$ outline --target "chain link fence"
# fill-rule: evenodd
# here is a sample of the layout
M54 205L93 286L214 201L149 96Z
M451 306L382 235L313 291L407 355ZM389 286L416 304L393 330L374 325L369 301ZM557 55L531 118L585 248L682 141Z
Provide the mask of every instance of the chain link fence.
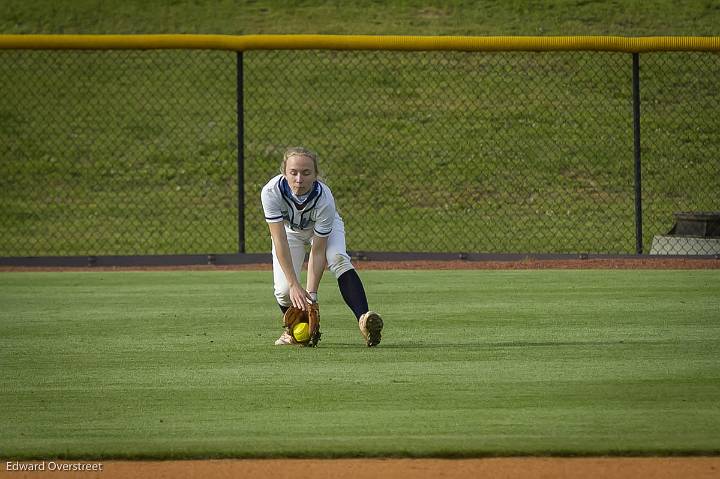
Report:
M711 223L720 206L720 55L713 53L680 52L640 54L640 72L642 184L635 184L632 54L605 52L426 52L279 50L236 52L187 50L58 51L0 50L0 87L6 96L0 107L0 253L1 257L268 253L271 244L259 199L260 188L277 173L285 147L302 145L318 151L322 176L332 189L345 223L350 251L421 252L656 254L719 254L719 240L710 226L702 233L673 228L681 211ZM635 215L641 205L641 223Z
M218 251L236 251L237 212L235 64L234 56L223 52L111 51L0 51L0 89L5 92L0 123L0 256L159 254Z
M720 115L720 55L716 53L693 53L671 52L641 54L642 110L643 221L645 232L645 252L661 254L720 254ZM674 229L676 234L668 235Z

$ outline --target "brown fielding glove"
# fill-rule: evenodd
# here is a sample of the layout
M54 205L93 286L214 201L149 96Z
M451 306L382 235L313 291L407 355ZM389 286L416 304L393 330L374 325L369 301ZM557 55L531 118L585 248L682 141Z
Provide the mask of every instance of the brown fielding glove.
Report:
M283 317L283 325L287 332L293 337L293 329L296 324L304 322L309 324L308 328L310 335L310 339L306 342L299 343L312 347L316 347L320 339L319 320L319 309L317 303L308 305L308 309L304 311L293 306L287 309Z
M286 330L292 335L292 330L296 324L303 322L308 322L309 324L308 314L307 312L293 306L291 306L285 311L283 318L283 325Z
M320 331L320 321L319 304L316 302L308 305L308 310L307 312L309 325L310 339L308 345L312 347L316 347L320 339L321 334Z

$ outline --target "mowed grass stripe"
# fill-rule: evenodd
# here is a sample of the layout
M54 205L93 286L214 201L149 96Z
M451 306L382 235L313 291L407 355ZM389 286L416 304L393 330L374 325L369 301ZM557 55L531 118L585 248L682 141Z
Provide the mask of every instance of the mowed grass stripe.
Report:
M380 348L363 348L357 327L329 274L321 287L323 339L318 349L272 347L280 328L280 314L273 302L270 272L0 273L0 415L0 457L108 458L433 456L542 455L717 454L720 450L720 346L720 277L716 271L361 271L373 307L384 314L387 326Z

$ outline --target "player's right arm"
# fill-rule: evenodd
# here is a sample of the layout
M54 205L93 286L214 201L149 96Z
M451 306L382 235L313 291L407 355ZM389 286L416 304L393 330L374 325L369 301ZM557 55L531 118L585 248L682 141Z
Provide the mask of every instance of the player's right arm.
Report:
M307 301L310 297L306 290L302 286L295 273L292 262L288 241L283 222L273 222L268 224L275 249L276 256L289 285L290 289L290 297L292 305L303 310L307 309Z

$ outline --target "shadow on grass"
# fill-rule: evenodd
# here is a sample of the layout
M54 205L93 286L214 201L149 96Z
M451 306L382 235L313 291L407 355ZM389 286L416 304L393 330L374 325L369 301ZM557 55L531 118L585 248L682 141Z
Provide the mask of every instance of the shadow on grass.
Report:
M453 343L410 342L404 343L393 342L389 343L382 343L375 348L365 348L369 349L391 349L396 350L419 349L447 349L480 350L494 349L523 348L566 347L586 346L586 347L647 345L652 344L662 345L667 344L678 344L676 340L580 340L576 341L519 341L497 342ZM362 344L352 343L327 343L326 345L320 344L319 348L324 346L329 348L350 349L364 348Z

